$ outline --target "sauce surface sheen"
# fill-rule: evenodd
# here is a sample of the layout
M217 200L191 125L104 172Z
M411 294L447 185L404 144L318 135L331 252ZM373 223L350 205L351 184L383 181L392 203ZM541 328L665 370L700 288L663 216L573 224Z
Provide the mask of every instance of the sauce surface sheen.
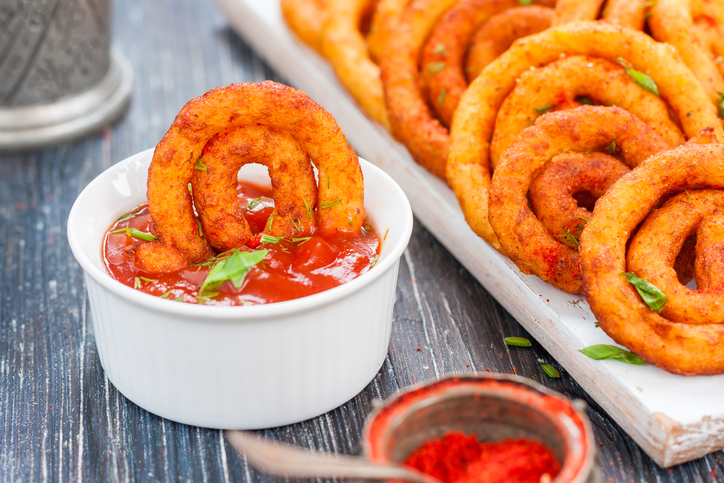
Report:
M354 279L374 266L378 257L381 241L369 222L365 222L361 233L338 233L321 236L310 233L300 233L296 242L283 238L277 243L264 243L253 250L269 250L263 261L251 268L238 291L228 280L216 290L218 296L199 296L198 291L212 267L214 260L173 273L152 276L134 266L134 252L136 247L146 242L125 233L110 233L127 227L154 234L153 225L148 206L143 204L122 217L105 233L102 253L106 267L111 276L123 284L149 294L181 302L225 306L275 303L303 297L328 290ZM239 182L238 190L241 206L247 206L244 215L254 234L261 233L274 206L270 188L262 187L246 182ZM239 251L254 251L245 245Z

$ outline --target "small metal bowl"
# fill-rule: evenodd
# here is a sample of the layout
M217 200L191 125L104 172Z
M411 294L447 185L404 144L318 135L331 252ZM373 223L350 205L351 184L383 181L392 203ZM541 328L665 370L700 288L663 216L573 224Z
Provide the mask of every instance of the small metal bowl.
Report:
M427 441L440 438L451 431L460 431L467 434L475 434L480 442L525 438L539 441L551 450L561 465L561 470L552 483L598 483L602 481L590 423L584 412L586 405L581 401L571 401L535 382L516 376L492 374L449 376L433 383L427 383L408 390L385 402L371 414L364 429L362 445L366 458L379 463L404 462L411 453Z

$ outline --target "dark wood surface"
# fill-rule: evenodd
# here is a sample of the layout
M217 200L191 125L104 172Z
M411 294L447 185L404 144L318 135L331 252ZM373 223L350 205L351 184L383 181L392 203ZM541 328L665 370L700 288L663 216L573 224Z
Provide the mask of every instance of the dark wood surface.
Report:
M124 398L108 381L98 359L82 274L68 247L65 226L70 207L82 188L106 168L130 155L156 145L185 101L214 87L241 81L281 80L229 28L211 0L119 0L114 2L114 43L131 61L136 77L130 111L113 127L75 142L43 150L0 155L0 433L0 481L253 481L270 479L254 470L227 445L222 432L173 423L146 412ZM639 448L537 343L526 349L505 347L504 336L529 336L446 250L418 223L401 265L389 357L377 376L357 397L332 412L299 424L263 431L266 436L325 451L349 453L355 449L365 419L375 399L384 399L409 385L452 372L484 371L513 373L532 378L568 396L588 402L605 481L703 482L724 480L724 451L669 469L658 468ZM550 379L541 371L539 358L561 369L561 379Z

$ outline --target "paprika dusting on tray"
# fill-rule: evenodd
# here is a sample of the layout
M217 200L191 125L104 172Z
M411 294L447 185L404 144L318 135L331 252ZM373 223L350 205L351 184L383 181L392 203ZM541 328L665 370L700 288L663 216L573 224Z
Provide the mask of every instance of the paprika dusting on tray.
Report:
M443 438L428 441L410 455L404 464L430 475L446 483L536 483L549 482L560 472L560 465L550 450L539 442L527 439L509 440L479 443L475 435L466 435L461 432L449 432Z

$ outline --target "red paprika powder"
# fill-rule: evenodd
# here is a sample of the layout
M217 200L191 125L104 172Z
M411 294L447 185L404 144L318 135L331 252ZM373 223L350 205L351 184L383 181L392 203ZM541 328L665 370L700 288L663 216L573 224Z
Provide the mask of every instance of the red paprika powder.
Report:
M466 435L460 432L449 432L443 438L428 441L410 455L404 464L434 477L446 483L540 483L543 475L548 474L550 482L558 473L561 467L552 452L545 446L537 441L524 439L479 443L475 435Z

